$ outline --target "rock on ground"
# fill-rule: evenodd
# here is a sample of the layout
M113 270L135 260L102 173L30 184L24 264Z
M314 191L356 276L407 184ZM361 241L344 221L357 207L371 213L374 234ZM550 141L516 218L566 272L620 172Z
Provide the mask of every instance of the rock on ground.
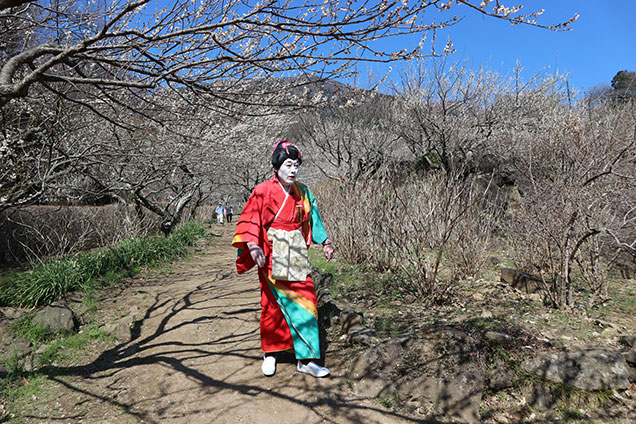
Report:
M546 380L566 384L573 387L586 390L626 389L630 386L628 369L624 358L619 351L602 348L591 348L579 351L569 351L549 354L527 360L521 365L525 371Z
M76 320L73 311L67 306L61 303L55 303L45 307L36 314L33 319L33 323L45 328L53 332L62 331L74 331L76 327Z

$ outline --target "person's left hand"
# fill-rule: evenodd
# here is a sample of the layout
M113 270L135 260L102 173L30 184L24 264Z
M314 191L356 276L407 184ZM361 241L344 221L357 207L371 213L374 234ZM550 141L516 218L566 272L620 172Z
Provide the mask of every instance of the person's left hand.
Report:
M332 259L334 252L334 248L332 244L327 244L323 246L323 252L327 261L329 261Z

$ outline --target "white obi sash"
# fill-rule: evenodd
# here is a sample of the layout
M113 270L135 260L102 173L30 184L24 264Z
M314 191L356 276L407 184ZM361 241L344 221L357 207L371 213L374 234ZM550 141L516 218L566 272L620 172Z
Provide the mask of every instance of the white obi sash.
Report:
M267 232L268 238L272 244L272 278L277 280L294 281L305 281L307 277L311 272L311 267L308 256L306 243L303 236L301 227L291 231L272 228L287 200L290 194L286 191L286 196L278 212L274 218Z

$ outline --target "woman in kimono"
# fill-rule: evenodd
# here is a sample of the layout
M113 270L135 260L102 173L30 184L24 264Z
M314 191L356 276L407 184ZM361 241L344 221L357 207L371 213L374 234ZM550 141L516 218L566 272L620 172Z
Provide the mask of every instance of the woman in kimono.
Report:
M322 244L325 258L330 261L335 250L328 238L318 211L315 198L306 186L296 181L298 170L302 162L301 153L295 145L285 140L280 140L275 146L271 161L274 169L273 178L256 186L245 205L238 221L232 244L238 249L236 264L238 273L242 274L257 265L261 292L261 314L260 323L261 347L264 352L262 371L265 376L275 375L277 352L294 350L297 361L297 371L317 377L326 377L330 371L314 362L320 355L317 315L317 301L306 251L312 242Z

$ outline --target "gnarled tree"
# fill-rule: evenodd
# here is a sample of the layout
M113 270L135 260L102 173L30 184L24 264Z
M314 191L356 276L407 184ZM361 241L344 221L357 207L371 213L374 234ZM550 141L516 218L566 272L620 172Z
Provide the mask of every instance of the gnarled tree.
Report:
M0 2L0 40L3 50L0 60L0 103L4 116L0 155L0 210L38 200L69 172L98 175L89 168L103 165L99 150L110 150L103 140L117 140L123 152L127 151L126 142L139 143L132 137L122 138L120 134L145 135L149 126L178 138L197 139L196 124L188 127L165 118L170 110L156 103L157 94L167 92L193 109L209 108L219 115L232 118L262 113L262 106L297 107L304 99L290 94L290 88L313 84L318 80L350 75L359 61L389 62L430 54L421 42L410 49L385 50L373 42L384 38L416 33L422 36L459 21L452 10L480 13L512 22L540 26L535 19L541 12L522 14L519 7L507 8L499 2L468 0L446 1L348 1L328 0L321 3L264 0L260 2L175 0L160 3L150 0L127 1L123 0L72 1L68 0L8 0ZM45 144L34 159L38 171L14 176L26 153L22 147L41 126L29 127L26 123L40 122L31 107L38 103L55 105L64 102L81 120L88 111L103 122L102 138L84 137L81 147ZM39 139L45 143L61 138L59 132ZM24 119L14 119L11 110L23 110ZM546 28L563 29L568 22ZM109 187L108 183L96 182L96 186Z

